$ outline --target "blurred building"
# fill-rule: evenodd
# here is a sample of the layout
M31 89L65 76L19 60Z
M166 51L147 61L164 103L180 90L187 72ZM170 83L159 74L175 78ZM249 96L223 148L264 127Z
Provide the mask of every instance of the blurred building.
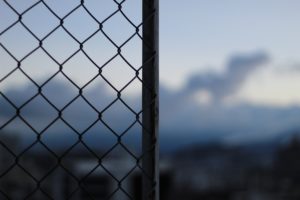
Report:
M0 168L2 176L0 178L0 189L3 193L0 192L0 199L6 199L21 200L27 198L34 200L40 200L52 198L56 200L72 199L73 200L100 199L107 199L108 197L112 200L141 199L142 171L136 165L136 160L126 154L120 152L110 155L108 159L103 159L101 163L94 157L81 151L77 151L70 153L58 162L58 158L42 150L25 153L17 159L13 156L4 148L0 148L0 157L1 163ZM171 176L168 163L161 162L161 179L162 183L169 183ZM15 137L8 137L0 140L8 146L10 150L14 151L13 147L17 149L19 145ZM161 194L168 198L166 192L170 190L169 185L163 185ZM95 152L100 155L102 152Z
M269 151L266 146L238 147L223 146L219 144L200 145L184 149L174 154L163 156L160 163L160 196L162 200L180 200L184 199L197 200L300 200L300 163L298 157L300 153L300 139L294 138L289 143L277 147L275 151ZM52 198L56 200L72 199L76 200L95 199L105 199L109 197L113 200L142 199L142 171L136 165L136 160L129 155L118 151L107 156L99 162L93 155L85 153L81 150L70 152L61 159L44 150L27 152L16 158L12 152L19 152L20 141L15 135L1 134L0 157L1 164L0 169L0 199L7 199L20 200L26 198L34 200L40 200ZM103 155L103 152L94 152L99 155ZM5 145L9 146L10 150L5 149Z

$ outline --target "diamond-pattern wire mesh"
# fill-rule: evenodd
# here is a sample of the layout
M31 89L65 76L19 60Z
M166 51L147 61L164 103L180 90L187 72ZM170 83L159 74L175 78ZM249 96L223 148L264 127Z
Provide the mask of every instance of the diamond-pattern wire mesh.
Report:
M143 134L152 134L145 127L142 121L142 115L146 109L150 109L158 95L153 94L153 99L148 99L149 105L137 106L124 98L127 88L138 82L143 91L152 91L151 85L147 85L141 76L143 68L156 58L156 52L144 59L139 66L133 65L123 52L127 45L137 37L144 49L152 46L143 39L142 29L147 20L151 20L155 14L155 10L147 17L136 24L123 9L130 0L116 1L118 0L108 1L113 4L113 11L100 20L86 5L88 1L72 1L77 4L63 14L52 8L48 1L27 1L31 3L23 10L18 9L17 2L2 0L0 9L5 9L15 15L15 19L11 20L1 17L0 38L1 59L12 60L4 64L10 63L13 67L8 70L5 66L1 66L0 89L1 107L0 120L0 159L3 164L0 168L0 199L100 199L141 199L132 190L138 188L143 189L139 180L130 190L126 183L128 178L137 174L153 182L153 191L157 185L153 178L142 166L141 162L146 155L154 152L156 137L149 149L138 152L134 151L125 143L124 139L135 127L135 137L141 138ZM88 53L86 47L89 41L98 37L102 35L106 42L112 45L115 53L104 62L100 63ZM107 85L114 97L100 108L87 97L86 89L99 79ZM124 85L117 87L104 71L117 59L121 60L128 68L133 75ZM75 91L75 95L64 101L56 101L49 97L45 92L58 76ZM117 14L122 18L133 31L124 41L118 42L104 29ZM41 16L33 11L38 8L43 10L39 12L48 12L47 17L55 19L58 23L52 27L40 32L33 28L40 25L31 26L24 18L31 14L38 21ZM29 71L25 69L26 63L40 62L41 55L47 58L51 68L55 70L43 77L43 81L37 80L31 73L37 69L33 68ZM70 143L64 132L54 139L54 143L66 143L63 149L57 150L54 145L49 143L45 138L51 128L58 124L76 136ZM113 120L119 113L106 114L117 104L122 107L133 120L122 129L114 127L115 122L111 123L107 119ZM79 11L95 25L96 29L87 33L88 24L82 24L74 31L65 24ZM80 106L84 104L89 112L93 113L94 118L82 127L80 123L86 122L84 113L74 121L67 119L66 114L73 115L72 110L67 112L74 104ZM97 134L103 134L104 128L109 134L112 142L107 145L107 138L96 140L94 146L84 139L90 130L99 125L103 127ZM17 77L11 81L15 87L20 87L25 82L35 88L35 92L20 91L18 96L10 96L10 91L6 88L6 82L13 76ZM99 188L91 191L86 182L93 182L94 174L101 174L105 177L109 177L111 189L106 193L101 193L107 185L101 186L99 181L94 181ZM89 170L83 170L81 175L76 174L77 168L71 164L75 153L86 151L85 157L88 161L78 166ZM7 127L24 132L22 150L15 150L17 139L12 136L11 132L5 133ZM55 45L49 38L58 33L62 33L77 46L70 51L69 45L59 45L65 41L55 41ZM52 118L42 123L43 119L37 122L28 117L33 112L41 113L44 108L46 113L52 109ZM84 81L79 80L66 70L68 64L72 68L72 63L81 62L80 71L76 73L89 79ZM122 158L126 154L131 162L128 166L111 155L115 150ZM58 99L62 98L68 91L60 89L58 84L54 89ZM6 37L11 37L14 42L13 46L22 49L22 53L6 44ZM17 30L13 35L10 31L16 27L25 31L27 35L23 40ZM42 104L37 108L30 105L38 99ZM101 146L103 143L106 147L105 151L100 152L95 146ZM56 50L46 47L45 43L50 43ZM121 28L115 27L114 31L123 33ZM64 174L64 179L59 179L59 174ZM63 58L60 54L65 55L67 51L69 55ZM87 76L84 71L93 71ZM66 180L66 186L59 182ZM13 114L5 115L10 110ZM75 104L79 100L84 103ZM27 81L18 80L21 77ZM30 138L26 133L31 132ZM34 43L30 47L27 43ZM87 69L86 65L93 66ZM104 51L99 50L99 55ZM79 151L74 151L79 147ZM60 196L60 192L65 194ZM43 65L48 63L39 63Z

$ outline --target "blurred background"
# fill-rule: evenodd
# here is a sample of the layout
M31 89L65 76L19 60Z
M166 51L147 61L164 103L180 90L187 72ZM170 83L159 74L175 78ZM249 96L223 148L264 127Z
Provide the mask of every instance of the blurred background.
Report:
M277 1L271 0L188 1L164 0L160 2L160 141L161 199L248 200L291 200L300 198L300 163L298 157L300 150L300 78L300 25L300 2L296 0ZM88 192L98 199L103 199L113 192L112 199L140 199L140 169L136 168L135 159L141 155L141 127L136 121L136 115L118 100L103 113L102 124L98 119L98 112L102 111L117 98L117 90L121 90L123 100L137 113L141 110L141 96L142 84L135 75L142 63L142 41L135 32L135 28L120 12L103 23L103 30L114 43L109 40L101 31L90 37L100 27L82 6L64 19L64 26L47 35L61 23L56 17L65 17L80 1L44 1L58 16L53 15L43 3L38 4L22 15L22 24L18 23L7 30L5 29L18 20L17 12L21 13L38 1L21 1L12 0L9 7L4 1L0 1L0 90L2 94L0 98L0 152L1 164L0 189L4 200L6 194L13 199L22 199L28 195L33 199L47 199L47 194L56 199L74 198L89 199ZM118 8L118 4L110 0L103 1L86 0L84 4L94 17L101 22ZM142 21L141 0L127 0L122 5L122 10L137 27ZM119 180L125 177L124 188L131 196L120 190L114 193L117 183L113 177ZM57 119L57 111L48 101L62 111L63 120ZM98 70L92 60L99 66L103 66L102 77L98 75ZM82 187L78 189L77 180L86 177ZM20 117L14 117L16 111L14 105L21 108ZM118 135L122 135L122 142L129 150L118 144ZM63 167L57 167L57 156L62 158ZM42 95L34 97L38 90L37 84L42 87ZM125 60L117 52L116 46L123 45L121 54ZM78 142L78 133L85 133L82 137L83 144ZM83 97L77 98L78 88L82 88ZM42 47L31 53L39 45L39 40L43 40ZM82 51L77 52L80 42L84 42ZM36 188L37 180L41 180L41 190ZM20 157L20 167L15 162L15 156ZM18 66L20 60L21 68L6 76ZM103 166L97 164L100 157L103 161ZM60 64L64 66L62 72L58 73ZM37 132L42 134L37 142ZM125 85L133 79L130 85ZM126 42L133 35L132 40ZM104 64L112 58L111 62ZM93 109L86 100L92 104Z

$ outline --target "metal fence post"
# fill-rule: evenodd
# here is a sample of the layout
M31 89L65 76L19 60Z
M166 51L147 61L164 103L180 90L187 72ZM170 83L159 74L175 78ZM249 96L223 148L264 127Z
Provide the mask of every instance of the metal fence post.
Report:
M158 147L158 110L159 106L158 104L159 98L158 94L159 64L158 54L159 44L159 30L158 22L159 16L158 14L159 0L143 0L143 86L143 121L143 151L142 166L144 171L143 176L143 184L142 182L143 190L143 200L159 200L159 173L158 158L159 154Z

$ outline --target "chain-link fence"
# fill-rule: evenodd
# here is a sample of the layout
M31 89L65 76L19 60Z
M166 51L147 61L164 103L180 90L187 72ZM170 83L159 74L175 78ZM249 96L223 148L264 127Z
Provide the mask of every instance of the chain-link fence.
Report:
M76 199L158 199L158 147L157 142L158 108L158 0L112 0L100 1L96 0L66 1L34 0L24 1L10 0L1 0L0 5L0 158L0 199Z

